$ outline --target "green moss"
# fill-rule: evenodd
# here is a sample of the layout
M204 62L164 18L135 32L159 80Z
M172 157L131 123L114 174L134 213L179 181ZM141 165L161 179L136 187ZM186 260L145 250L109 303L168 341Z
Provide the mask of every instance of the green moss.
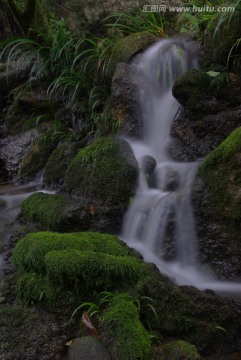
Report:
M81 288L97 291L105 289L111 289L126 286L131 284L134 285L139 278L145 274L145 265L133 257L127 256L116 256L107 254L88 251L82 251L74 249L68 249L66 250L54 250L45 254L45 263L48 277L55 286L61 286L68 289L74 288L77 292L81 290Z
M56 297L56 291L50 284L47 278L42 276L35 273L25 273L20 276L18 280L16 289L18 297L26 304L31 304L36 303L41 301L46 302L53 301Z
M68 191L72 191L81 195L87 196L93 199L100 200L106 204L117 205L125 205L129 203L129 198L133 195L138 173L137 169L125 159L121 152L121 144L126 148L130 146L125 142L121 142L110 138L103 138L79 151L77 155L72 161L67 171L66 182L66 187Z
M213 212L215 217L226 219L232 226L241 220L241 196L240 192L241 180L241 170L240 166L241 158L241 127L232 132L230 136L220 145L205 158L200 168L199 172L210 190L213 204Z
M30 222L35 222L41 224L44 230L61 231L74 231L85 230L87 229L92 218L86 205L82 205L78 202L62 195L55 195L38 192L39 193L35 193L24 200L21 206L22 213L26 220Z
M163 347L164 360L197 360L201 359L200 355L197 351L195 346L185 341L178 340L173 342L169 343Z
M118 41L114 47L110 62L108 66L108 77L112 77L114 73L116 65L121 62L129 62L136 54L141 52L158 40L159 39L147 31L144 31L139 33L133 33Z
M80 146L76 143L70 143L66 142L59 144L59 145L53 152L48 160L48 161L45 167L44 176L44 182L47 184L62 184L64 181L66 171L69 164L74 157L77 153L79 149Z
M128 293L123 293L115 296L105 314L104 315L103 322L107 330L105 337L105 341L112 354L113 358L124 360L134 360L149 359L150 347L150 336L141 323L139 319L139 314L137 309L133 302L133 300Z
M200 100L205 100L205 96L208 88L212 79L208 74L199 70L193 69L184 74L183 76L174 83L173 90L173 94L176 99L184 106L188 108L193 111L196 111L201 109L203 105L200 105Z
M26 236L16 244L13 255L14 261L17 266L22 272L27 271L34 271L40 273L44 273L46 269L44 259L47 253L53 250L59 250L74 249L84 251L102 253L117 256L124 256L129 254L129 249L116 237L111 235L92 232L72 233L61 234L48 232L41 232L37 233L31 233Z

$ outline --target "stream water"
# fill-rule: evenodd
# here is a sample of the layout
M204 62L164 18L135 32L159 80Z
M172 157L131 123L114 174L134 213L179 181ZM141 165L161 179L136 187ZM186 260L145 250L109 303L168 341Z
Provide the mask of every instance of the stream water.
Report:
M140 85L139 92L140 103L142 104L144 134L142 139L127 139L132 148L140 169L139 185L134 199L124 219L122 234L122 239L131 247L140 252L145 260L156 264L161 273L165 274L178 284L183 285L193 285L201 289L212 289L218 293L226 295L241 297L241 284L239 283L217 280L211 270L201 264L199 260L195 222L191 199L191 189L200 161L186 163L174 161L168 153L172 142L170 135L170 128L180 106L172 95L172 86L177 77L191 68L198 67L197 52L193 43L185 40L166 39L159 42L137 57L134 63ZM156 163L155 169L151 176L146 175L144 170L147 157Z
M0 184L0 279L3 275L4 261L5 250L5 246L6 242L11 234L16 228L18 224L17 220L20 214L20 205L22 201L34 192L39 191L42 185L42 177L38 177L36 180L27 184L18 186L9 184Z

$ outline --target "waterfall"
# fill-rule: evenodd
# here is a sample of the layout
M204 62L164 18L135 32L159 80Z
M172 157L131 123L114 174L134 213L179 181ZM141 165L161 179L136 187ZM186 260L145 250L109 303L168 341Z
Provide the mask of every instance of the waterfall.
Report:
M121 238L131 247L140 252L145 260L156 264L161 273L165 274L178 284L183 285L193 285L201 289L211 288L220 293L241 293L241 286L237 283L218 281L209 269L201 264L199 260L195 222L191 200L192 185L200 162L177 162L172 159L169 151L172 141L170 134L170 127L179 110L180 105L172 95L172 87L175 80L189 69L198 67L197 53L195 44L191 41L176 39L164 39L157 43L141 54L134 61L139 85L139 97L142 108L143 118L143 135L141 139L129 138L125 139L130 143L139 166L140 171L139 184L134 198L124 218ZM147 171L147 162L152 163L152 171Z

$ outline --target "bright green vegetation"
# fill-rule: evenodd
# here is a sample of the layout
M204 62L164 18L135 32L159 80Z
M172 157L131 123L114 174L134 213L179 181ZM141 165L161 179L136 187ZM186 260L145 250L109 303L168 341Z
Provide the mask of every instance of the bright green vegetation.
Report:
M197 351L195 346L185 341L178 340L178 341L171 342L164 346L163 350L164 356L164 360L182 360L180 359L187 360L199 360L201 359L200 355Z
M189 3L185 3L186 6L194 6L201 7L205 6L214 7L231 7L235 9L235 11L202 11L192 12L194 13L187 12L180 15L177 23L181 33L192 31L198 39L205 47L207 52L205 62L208 66L213 63L217 63L230 66L239 64L240 58L240 40L241 34L240 21L241 13L240 0L235 0L232 2L225 0L219 0L215 1L215 5L211 0L204 4L202 0L196 0Z
M63 234L48 232L41 232L29 234L17 243L14 252L14 260L19 269L23 271L35 271L38 273L45 273L45 264L43 260L48 252L55 250L75 249L80 251L97 252L103 253L115 256L124 256L129 254L129 249L115 237L111 235L92 232L74 233L69 233Z
M211 191L211 195L213 199L213 215L227 220L231 226L240 223L241 213L240 198L241 172L240 168L241 146L241 128L238 128L232 132L230 136L205 158L201 166L200 173Z
M65 196L59 194L55 195L38 192L33 194L23 201L21 207L24 218L32 223L39 223L44 230L63 231L71 231L86 230L91 220L91 216L88 209L87 204L83 204Z
M109 342L109 346L116 358L123 360L140 360L149 359L150 348L151 344L150 340L150 336L139 320L139 315L138 310L132 299L128 293L124 293L122 294L118 294L113 297L110 305L104 314L103 319L103 323L106 329L104 336L106 342Z
M68 289L68 288L76 290L78 293L83 285L85 289L95 291L99 289L112 289L121 286L134 285L138 279L144 275L145 271L145 265L136 259L128 256L115 256L99 252L81 251L74 249L68 249L59 251L55 250L47 253L45 257L45 262L47 274L51 281L56 286L61 286Z
M126 205L133 194L137 178L138 172L134 165L128 163L122 155L121 151L125 148L129 150L129 146L126 142L121 142L111 138L100 138L92 144L80 150L68 168L66 178L66 186L67 190L89 197L89 198L99 200L107 204L109 203L113 205Z
M148 266L136 258L130 255L129 249L115 237L110 235L89 232L60 234L56 233L43 232L30 234L18 242L15 248L13 257L16 265L22 275L19 281L20 296L24 294L23 285L28 288L29 299L39 298L39 292L44 290L44 294L51 299L54 289L63 289L71 291L75 293L84 293L88 290L96 291L102 289L123 288L127 286L134 285L141 277L145 276ZM34 287L30 286L36 276L41 286L39 291Z

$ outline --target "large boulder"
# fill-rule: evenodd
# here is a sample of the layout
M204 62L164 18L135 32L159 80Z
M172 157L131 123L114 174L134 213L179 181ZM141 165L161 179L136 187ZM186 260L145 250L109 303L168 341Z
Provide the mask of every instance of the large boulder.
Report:
M74 339L72 343L69 348L68 355L68 360L88 360L92 359L99 360L111 360L109 353L107 351L100 340L95 337L91 336L85 336L80 338Z
M87 197L92 201L98 201L104 205L121 206L126 207L130 199L134 194L138 176L138 167L130 146L126 141L112 138L101 138L90 145L80 150L68 167L66 178L66 189L71 193Z
M237 128L227 139L206 157L202 163L199 171L202 181L196 182L196 189L193 195L197 216L200 245L205 261L212 265L212 266L219 276L227 278L239 278L241 274L240 222L241 218L241 173L240 169L241 161L241 128Z

